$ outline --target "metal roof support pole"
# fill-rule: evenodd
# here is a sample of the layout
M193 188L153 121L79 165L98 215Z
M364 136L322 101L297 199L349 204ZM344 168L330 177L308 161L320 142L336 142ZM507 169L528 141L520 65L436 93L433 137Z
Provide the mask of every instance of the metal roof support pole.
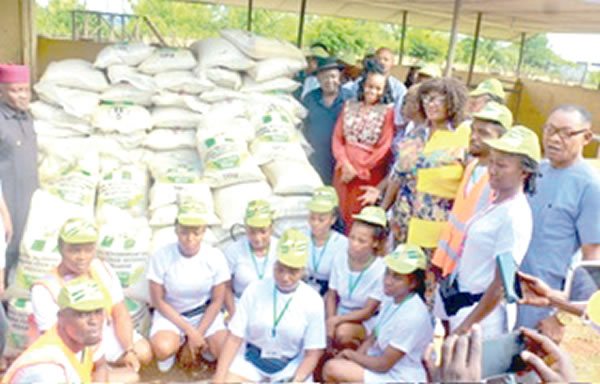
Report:
M253 8L253 0L248 0L247 22L247 31L251 32L252 28Z
M521 74L522 63L523 61L525 44L526 34L527 33L523 32L522 31L521 36L520 46L518 60L516 72L516 78L519 79Z
M462 0L455 0L454 5L452 25L449 44L446 67L444 71L444 76L449 77L451 73L454 60L455 50L458 32L458 22L460 14L460 9L462 4Z
M482 17L482 12L478 12L477 17L474 37L472 49L472 53L469 68L467 80L467 86L470 86L475 65L476 61L477 51L481 25Z
M305 17L307 0L301 0L301 4L300 15L298 30L297 45L300 49L302 47L303 33Z
M407 24L407 10L402 11L402 20L401 35L400 46L399 57L399 61L398 65L400 66L402 65L405 47L406 30Z

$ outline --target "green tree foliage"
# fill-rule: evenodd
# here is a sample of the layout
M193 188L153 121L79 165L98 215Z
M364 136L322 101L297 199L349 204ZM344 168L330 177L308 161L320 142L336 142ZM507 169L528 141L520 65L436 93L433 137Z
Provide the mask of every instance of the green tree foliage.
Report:
M419 28L409 28L407 34L407 50L408 54L425 62L440 62L444 60L447 54L449 38L447 33Z
M82 9L83 7L79 4L77 0L49 0L47 7L37 7L35 16L37 33L48 36L71 36L72 32L72 18L71 11L77 9Z

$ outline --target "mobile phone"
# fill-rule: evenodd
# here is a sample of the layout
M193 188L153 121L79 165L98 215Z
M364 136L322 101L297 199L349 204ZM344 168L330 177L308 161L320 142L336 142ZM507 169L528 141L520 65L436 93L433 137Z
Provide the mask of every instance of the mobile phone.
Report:
M520 332L517 331L505 334L489 339L483 341L482 348L482 378L484 379L509 373L515 373L525 370L527 366L520 356L520 353L526 349L523 336Z
M523 297L522 296L520 282L517 275L518 266L514 260L511 252L505 252L496 256L496 261L500 272L505 294L505 296L507 303L514 303Z

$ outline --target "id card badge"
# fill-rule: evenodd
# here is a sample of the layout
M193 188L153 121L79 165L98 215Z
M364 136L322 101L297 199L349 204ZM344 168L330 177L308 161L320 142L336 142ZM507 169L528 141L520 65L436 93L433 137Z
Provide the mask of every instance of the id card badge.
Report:
M281 359L282 357L280 350L280 346L278 345L276 337L269 336L267 343L261 347L261 359Z

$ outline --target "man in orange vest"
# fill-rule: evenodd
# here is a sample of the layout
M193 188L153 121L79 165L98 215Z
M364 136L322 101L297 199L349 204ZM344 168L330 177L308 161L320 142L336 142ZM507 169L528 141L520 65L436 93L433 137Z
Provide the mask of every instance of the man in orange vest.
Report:
M56 325L46 332L18 357L3 377L2 383L35 383L39 382L70 383L106 382L108 378L104 358L94 363L92 347L101 341L103 331L104 315L104 309L107 299L100 287L93 280L83 277L72 280L65 284L58 295L58 304L60 308Z
M505 106L490 100L483 109L473 115L469 152L474 158L467 166L455 198L453 207L447 223L443 230L437 247L432 258L432 264L438 278L446 278L453 272L459 259L465 234L465 227L467 222L476 212L485 207L492 197L491 189L488 182L487 161L489 154L489 147L484 144L484 140L498 138L512 126L513 119L512 112ZM444 304L440 290L444 290L444 284L442 280L435 299L434 313L444 321L450 314Z

